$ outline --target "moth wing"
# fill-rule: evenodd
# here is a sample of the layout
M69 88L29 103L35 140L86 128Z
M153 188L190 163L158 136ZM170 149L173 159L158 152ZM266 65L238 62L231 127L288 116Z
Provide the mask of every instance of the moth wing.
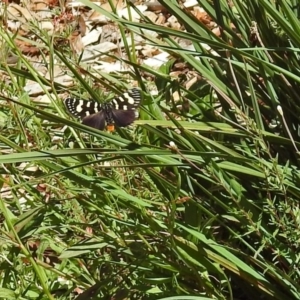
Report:
M137 108L140 104L141 100L141 92L139 89L135 88L134 88L130 90L117 97L112 100L112 104L116 110L133 110Z
M84 117L82 121L83 124L100 130L104 130L105 126L105 116L103 111L101 111L101 112Z
M115 125L119 127L125 127L131 124L135 121L136 117L136 112L133 110L112 110L112 115Z
M94 101L88 101L75 98L69 98L71 97L64 99L64 103L69 113L76 117L78 117L82 119L90 115L96 114L102 111L102 109L101 104L98 103Z

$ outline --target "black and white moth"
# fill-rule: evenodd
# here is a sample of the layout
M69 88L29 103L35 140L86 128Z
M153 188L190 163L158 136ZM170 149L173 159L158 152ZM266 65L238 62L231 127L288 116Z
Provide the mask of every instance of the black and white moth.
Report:
M141 101L141 93L139 89L133 88L119 96L106 103L99 103L95 101L89 101L83 100L76 98L65 98L64 103L69 113L76 117L82 118L82 123L86 125L100 130L104 130L106 126L114 128L114 124L119 127L125 127L133 123L136 118L138 114L136 110L139 106Z

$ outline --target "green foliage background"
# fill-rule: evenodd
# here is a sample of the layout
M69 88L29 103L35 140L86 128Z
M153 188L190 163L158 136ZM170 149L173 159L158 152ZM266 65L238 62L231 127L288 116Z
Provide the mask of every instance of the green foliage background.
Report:
M175 59L157 71L138 63L133 46L126 45L128 59L125 63L132 65L134 71L120 79L119 75L92 72L79 58L56 47L52 38L32 23L32 30L38 38L38 43L50 52L49 73L53 74L55 63L63 66L79 82L71 92L75 95L82 92L99 99L91 84L95 82L112 87L114 92L126 89L128 76L138 81L143 93L141 116L133 128L119 129L113 134L91 129L69 118L57 93L64 87L39 75L33 66L15 45L14 38L2 27L0 35L8 50L19 57L18 65L10 66L2 57L1 68L12 80L1 84L1 132L0 137L2 188L0 205L1 215L1 255L0 298L8 299L299 299L299 198L299 127L300 97L299 56L300 30L298 1L201 1L201 5L221 30L220 38L188 12L180 8L178 1L159 1L187 30L179 31L153 24L143 16L145 22L137 23L119 18L113 13L108 13L87 0L80 0L87 6L103 13L118 24L124 40L128 31L133 35L141 35L147 42L170 53ZM169 74L176 57L201 77L188 91ZM38 82L53 102L44 107L31 101L22 88L28 79ZM182 49L178 38L190 40L195 50ZM178 90L183 102L175 103L170 95ZM153 74L155 81L147 83L142 74ZM150 92L155 86L160 92L154 98ZM85 79L80 75L79 66L87 71ZM159 33L159 40L149 34L149 30ZM68 129L60 130L66 124Z

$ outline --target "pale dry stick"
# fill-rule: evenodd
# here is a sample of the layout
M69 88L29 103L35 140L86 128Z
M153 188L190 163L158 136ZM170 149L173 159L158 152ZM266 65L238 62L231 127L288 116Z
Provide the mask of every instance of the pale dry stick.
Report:
M232 67L231 61L230 58L229 51L226 51L226 55L228 60L230 71L232 75L232 77L234 81L234 83L236 87L240 98L242 103L243 110L244 112L246 111L245 106L243 99L242 94L237 81L234 71Z
M254 21L252 21L251 32L253 35L254 33L256 37L259 42L259 43L262 47L266 49L266 48L261 39L259 33L257 29L257 23ZM281 73L280 74L280 75L286 84L290 87L292 87L292 86L288 81L285 76ZM266 50L264 51L268 58L269 58L270 62L274 64L274 61L267 51Z
M184 159L192 166L199 171L202 172L202 170L190 160L181 153L176 144L172 141L171 142L170 140L169 145L166 145L170 150L175 152Z
M279 104L277 107L277 110L281 116L286 130L296 151L296 152L299 156L299 151L297 147L291 134L286 122L283 112L282 108Z
M249 134L250 132L248 130L241 125L237 123L236 123L222 115L220 112L216 111L215 112L216 114L224 120L231 124L232 124L237 127L238 127L244 131L248 132Z
M241 109L239 109L237 105L222 91L216 86L211 82L209 81L206 82L209 84L214 88L216 92L220 94L230 106L233 109L238 113L239 117L245 121L247 118L247 116L243 113ZM249 133L251 132L242 126L229 120L223 116L219 113L217 112L218 115L222 117L222 118L235 125L239 127L243 130Z

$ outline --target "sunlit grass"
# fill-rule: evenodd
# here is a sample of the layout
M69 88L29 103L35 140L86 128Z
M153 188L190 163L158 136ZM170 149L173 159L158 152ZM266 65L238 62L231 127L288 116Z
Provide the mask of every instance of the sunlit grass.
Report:
M172 59L158 70L139 63L138 54L129 43L125 43L123 63L133 68L125 74L107 74L92 69L67 47L58 48L45 32L32 25L37 41L47 51L42 63L49 61L49 76L43 76L38 72L32 59L22 54L5 28L0 28L0 35L7 48L20 59L13 67L1 59L2 80L1 84L0 139L2 237L1 282L0 297L12 299L65 299L72 299L83 292L77 299L167 299L172 296L178 299L299 299L299 273L297 268L299 240L299 203L300 194L298 168L299 158L294 146L299 148L298 123L299 100L298 49L298 12L291 0L276 7L270 1L254 1L233 2L234 10L224 2L201 1L202 5L215 23L222 27L222 36L216 36L202 23L174 2L159 1L186 27L187 32L151 24L147 18L138 23L118 18L114 13L104 13L120 26L123 40L130 33L130 38L139 35L162 51L167 51ZM67 94L101 100L126 90L132 85L141 87L143 97L139 118L133 125L111 133L86 127L66 113L62 100ZM176 59L187 64L189 70L200 77L188 89L183 79L169 76ZM43 104L24 90L30 79L38 84L49 101ZM56 81L54 67L60 65L75 81L69 88ZM253 21L257 22L257 38L255 44L250 37ZM194 48L184 49L179 41L183 38L189 40ZM279 103L283 109L286 125L276 110ZM87 0L82 3L96 10L102 10ZM145 33L145 29L159 33L157 38ZM179 103L173 99L174 91L181 93ZM156 79L148 83L144 74L150 74ZM213 48L208 51L204 43Z

